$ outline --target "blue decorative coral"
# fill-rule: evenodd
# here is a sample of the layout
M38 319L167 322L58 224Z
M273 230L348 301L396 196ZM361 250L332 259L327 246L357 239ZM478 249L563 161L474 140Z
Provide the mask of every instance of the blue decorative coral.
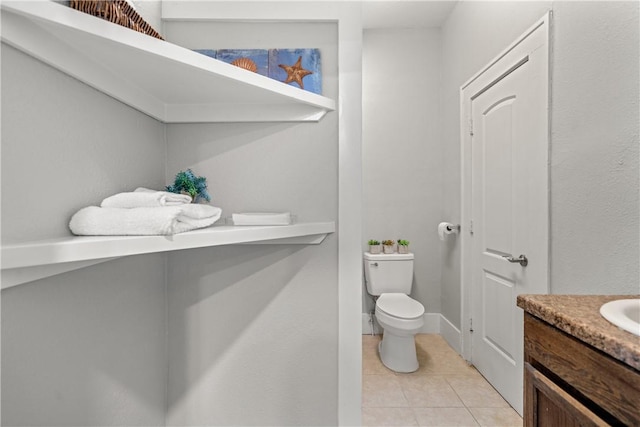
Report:
M190 168L185 171L180 171L176 176L173 184L166 187L166 191L174 193L185 193L191 196L194 202L199 202L201 198L209 202L212 199L207 190L206 177L197 177Z

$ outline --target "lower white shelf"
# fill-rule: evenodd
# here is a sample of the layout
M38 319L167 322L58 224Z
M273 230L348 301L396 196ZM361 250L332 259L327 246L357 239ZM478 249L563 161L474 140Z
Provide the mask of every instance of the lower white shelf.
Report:
M302 223L284 226L217 226L169 236L79 236L2 246L2 288L5 288L120 257L141 254L163 252L203 247L239 244L319 244L324 240L327 234L335 232L335 222L318 222L314 223Z

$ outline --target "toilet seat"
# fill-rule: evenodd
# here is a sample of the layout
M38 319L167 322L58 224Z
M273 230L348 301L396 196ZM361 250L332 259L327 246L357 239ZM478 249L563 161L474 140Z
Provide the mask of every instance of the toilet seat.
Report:
M389 332L401 336L411 336L421 330L424 324L424 308L422 304L402 293L384 293L377 299L375 313L376 319L385 332Z
M376 309L388 316L400 319L409 320L421 318L425 311L424 306L419 302L402 293L384 293L376 300Z

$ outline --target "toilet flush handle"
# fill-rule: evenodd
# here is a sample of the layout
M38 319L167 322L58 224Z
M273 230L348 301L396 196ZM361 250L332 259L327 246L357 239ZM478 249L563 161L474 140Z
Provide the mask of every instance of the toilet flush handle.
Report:
M369 264L372 266L373 266L377 267L378 265L378 263L376 262L372 263Z

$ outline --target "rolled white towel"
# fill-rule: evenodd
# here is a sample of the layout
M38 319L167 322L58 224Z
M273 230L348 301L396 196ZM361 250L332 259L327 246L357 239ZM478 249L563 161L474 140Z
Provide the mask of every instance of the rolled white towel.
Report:
M180 206L156 207L124 208L104 208L92 206L81 209L71 219L69 226L73 234L80 235L167 235L180 233L213 225L221 217L221 208L206 205L184 205ZM195 209L190 206L201 206Z
M137 188L134 192L125 192L116 194L105 199L101 202L101 207L108 208L128 208L151 207L179 206L191 203L192 199L189 195L178 194L162 191L158 191L141 188Z

